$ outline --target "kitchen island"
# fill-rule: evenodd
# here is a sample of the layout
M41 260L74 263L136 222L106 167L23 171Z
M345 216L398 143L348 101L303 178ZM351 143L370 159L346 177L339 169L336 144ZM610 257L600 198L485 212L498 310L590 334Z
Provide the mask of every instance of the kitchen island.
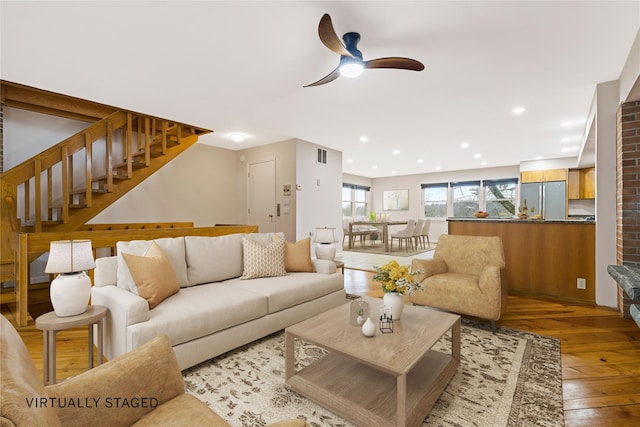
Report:
M577 220L542 220L454 218L448 218L448 233L459 235L500 236L503 242L506 264L502 277L506 281L510 293L546 297L569 301L595 303L595 221ZM577 283L579 278L585 279L586 289L578 289Z

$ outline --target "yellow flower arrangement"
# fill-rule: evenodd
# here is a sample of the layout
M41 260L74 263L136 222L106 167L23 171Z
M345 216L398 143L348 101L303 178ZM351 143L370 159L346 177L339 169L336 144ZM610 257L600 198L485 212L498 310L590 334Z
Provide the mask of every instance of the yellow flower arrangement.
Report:
M410 273L409 267L405 265L400 265L397 261L393 260L380 267L374 267L377 273L373 276L373 280L381 282L383 292L387 293L392 292L396 292L402 294L406 293L411 294L418 289L422 290L423 288L421 284L414 281L414 276L423 272L423 268Z

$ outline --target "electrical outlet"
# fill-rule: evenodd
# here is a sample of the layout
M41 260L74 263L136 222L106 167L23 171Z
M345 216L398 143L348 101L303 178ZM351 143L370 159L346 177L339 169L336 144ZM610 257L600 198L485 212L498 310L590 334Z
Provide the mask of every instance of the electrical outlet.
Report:
M577 288L580 289L586 289L586 279L584 278L577 278Z

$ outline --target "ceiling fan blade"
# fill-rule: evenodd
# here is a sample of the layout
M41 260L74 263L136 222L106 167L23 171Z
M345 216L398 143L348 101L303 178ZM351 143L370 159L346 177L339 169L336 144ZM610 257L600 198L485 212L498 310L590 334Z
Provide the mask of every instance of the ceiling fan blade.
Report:
M335 69L331 72L331 73L319 80L313 83L309 84L303 87L309 87L322 85L333 81L339 77L340 76L340 72L339 67Z
M423 64L416 60L408 58L398 57L388 57L386 58L382 58L374 59L369 61L365 61L365 68L381 68L404 69L417 71L421 71L425 68Z
M328 14L324 14L319 23L318 32L320 39L325 46L334 52L344 56L354 57L345 47L340 40L335 31L330 17Z

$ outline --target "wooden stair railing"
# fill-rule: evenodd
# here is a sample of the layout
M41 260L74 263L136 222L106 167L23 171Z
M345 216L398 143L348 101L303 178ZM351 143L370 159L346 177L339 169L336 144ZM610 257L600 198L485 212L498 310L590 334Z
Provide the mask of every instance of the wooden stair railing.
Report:
M27 259L18 257L16 242L21 238L13 235L22 232L66 232L76 230L163 166L183 152L198 140L198 136L211 131L176 122L126 111L116 111L72 136L14 167L0 175L2 237L0 243L2 282L14 280L16 293L23 293L19 277L29 277L23 272L35 255L32 251ZM26 314L21 314L19 321L26 320ZM4 224L10 224L10 230Z

